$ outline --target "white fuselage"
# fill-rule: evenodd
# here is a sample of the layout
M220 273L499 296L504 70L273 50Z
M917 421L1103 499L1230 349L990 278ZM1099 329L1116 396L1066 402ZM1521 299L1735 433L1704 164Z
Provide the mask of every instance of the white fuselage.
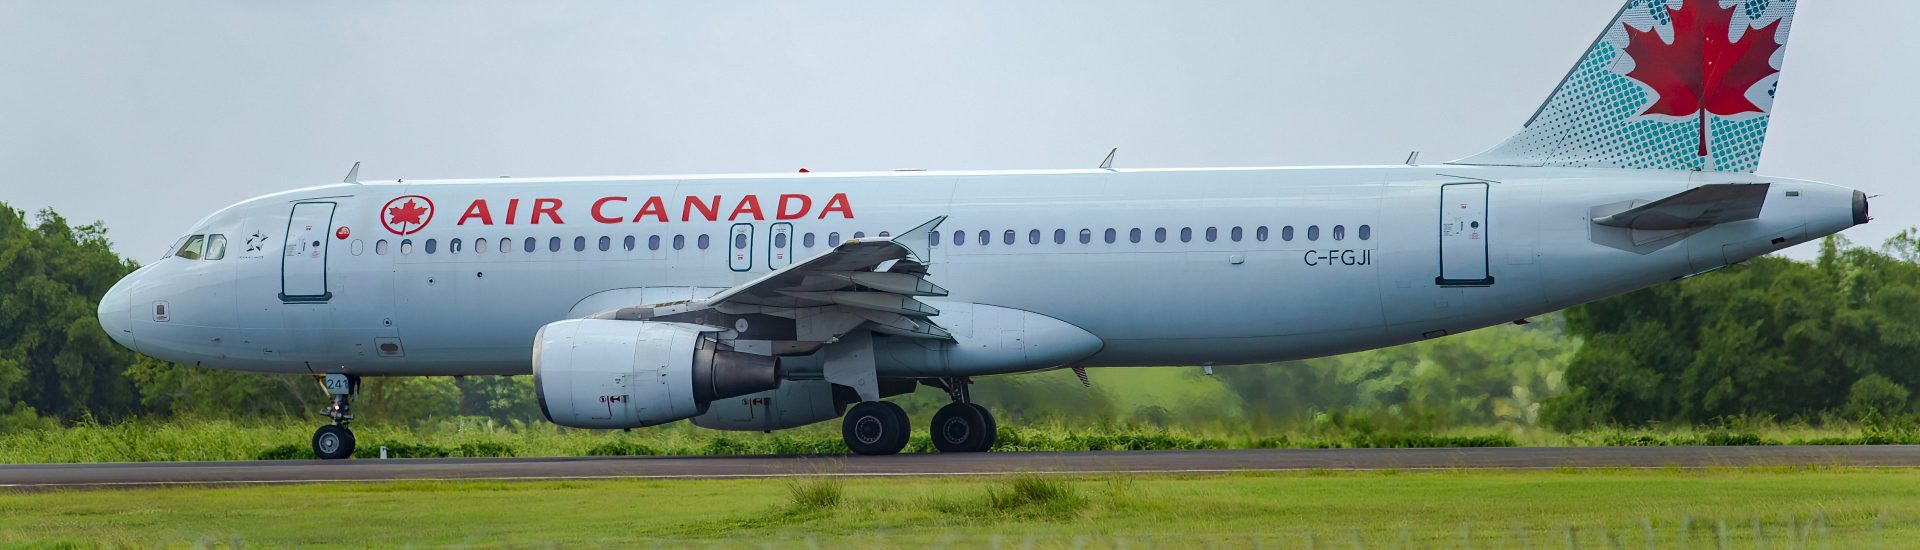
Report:
M829 249L831 240L903 231L942 214L928 279L952 291L943 301L991 305L1037 313L1083 328L1104 343L1085 366L1241 364L1322 356L1393 345L1521 319L1699 272L1827 235L1856 224L1851 189L1736 172L1438 166L946 173L932 172L611 178L464 180L327 185L253 199L214 213L188 233L224 236L230 244L223 260L166 257L129 276L102 300L102 322L118 341L153 357L216 368L267 372L378 375L527 374L535 331L547 323L615 307L699 298ZM1761 216L1665 239L1597 226L1591 218L1708 183L1771 183ZM432 201L422 226L388 227L389 201L411 194ZM990 335L996 326L955 329ZM648 209L649 197L661 197L662 210Z

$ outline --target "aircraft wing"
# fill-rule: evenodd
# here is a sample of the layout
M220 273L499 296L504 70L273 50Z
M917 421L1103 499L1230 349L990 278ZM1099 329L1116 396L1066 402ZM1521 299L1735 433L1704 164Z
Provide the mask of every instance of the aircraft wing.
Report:
M721 292L704 300L705 304L725 312L780 310L793 311L840 306L834 309L866 319L876 331L900 336L952 340L952 335L929 319L940 312L916 297L945 296L948 291L926 280L929 233L947 218L942 215L889 239L852 239L822 253Z
M1702 185L1625 211L1593 219L1593 223L1605 226L1645 230L1683 230L1757 218L1762 210L1770 185L1765 183L1743 184L1704 184Z

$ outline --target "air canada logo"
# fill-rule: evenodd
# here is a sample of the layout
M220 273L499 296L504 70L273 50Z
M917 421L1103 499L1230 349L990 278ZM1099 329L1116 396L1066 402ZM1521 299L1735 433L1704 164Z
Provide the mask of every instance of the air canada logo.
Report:
M1636 64L1626 76L1650 87L1659 97L1640 114L1697 118L1702 136L1699 155L1706 156L1706 114L1728 117L1749 113L1765 113L1765 109L1748 99L1748 92L1763 80L1778 73L1769 60L1782 45L1776 41L1780 20L1755 28L1742 23L1738 40L1734 39L1736 6L1720 8L1717 0L1686 0L1682 8L1662 7L1672 24L1672 41L1667 43L1654 29L1642 30L1627 26L1628 43L1624 49Z
M417 195L406 195L391 200L382 208L381 215L382 226L396 235L408 235L419 232L431 221L434 211L433 203L425 197Z

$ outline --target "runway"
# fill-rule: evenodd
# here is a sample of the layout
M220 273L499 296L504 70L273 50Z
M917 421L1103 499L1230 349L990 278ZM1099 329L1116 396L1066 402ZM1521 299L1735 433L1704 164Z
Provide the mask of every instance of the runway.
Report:
M698 479L822 475L869 476L958 476L1027 473L1080 474L1115 473L1207 473L1318 470L1402 470L1720 467L1781 466L1920 467L1920 446L1778 446L1774 447L1644 447L1142 451L1132 452L1043 452L963 454L910 454L893 456L497 458L315 461L309 460L211 462L0 465L0 487L11 489L348 482L426 480Z

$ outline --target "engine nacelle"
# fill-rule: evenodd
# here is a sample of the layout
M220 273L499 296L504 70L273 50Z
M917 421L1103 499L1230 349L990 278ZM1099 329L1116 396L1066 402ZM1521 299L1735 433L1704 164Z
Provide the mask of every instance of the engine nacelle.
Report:
M578 319L549 323L538 332L532 361L535 388L543 414L552 422L569 427L615 429L651 426L697 416L713 401L771 389L779 386L775 358L733 351L716 340L720 328L680 323Z
M847 403L858 400L857 395L839 399L832 383L822 380L785 380L778 388L714 401L704 413L691 419L694 424L708 429L747 431L767 431L797 427L841 417Z

